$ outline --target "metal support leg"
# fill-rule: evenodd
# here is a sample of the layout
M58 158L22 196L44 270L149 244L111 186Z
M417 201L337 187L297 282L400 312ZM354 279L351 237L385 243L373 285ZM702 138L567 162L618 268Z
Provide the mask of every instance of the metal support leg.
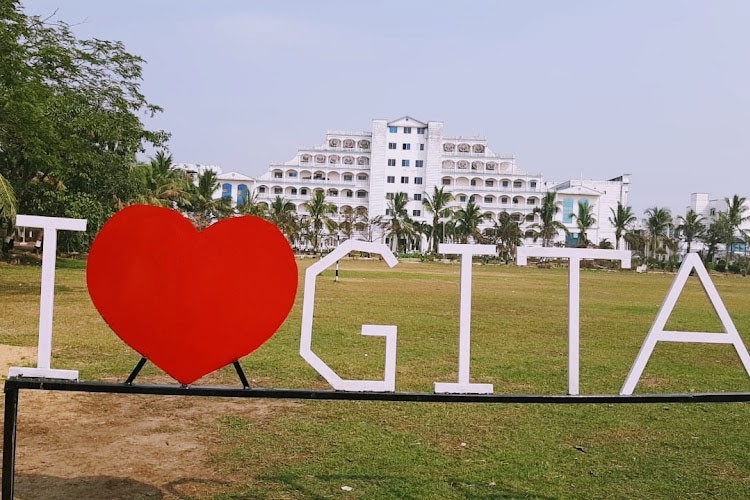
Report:
M137 364L125 382L128 385L132 385L135 379L147 361L148 358L142 357Z
M16 441L17 415L19 394L19 388L9 380L5 385L4 431L3 442L2 488L2 500L13 500L14 492Z
M243 389L249 389L250 387L249 383L240 364L239 365L239 361L234 361L233 363L234 367L243 386Z

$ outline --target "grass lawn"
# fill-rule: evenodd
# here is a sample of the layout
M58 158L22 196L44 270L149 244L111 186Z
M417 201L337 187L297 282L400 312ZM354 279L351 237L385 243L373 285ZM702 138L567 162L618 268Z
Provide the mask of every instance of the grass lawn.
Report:
M311 401L282 407L273 418L257 420L215 413L216 439L207 466L231 481L209 499L270 498L748 498L750 486L750 404L597 405L480 405ZM403 262L393 269L374 261L341 261L342 281L333 283L333 270L318 277L313 350L344 378L382 379L384 339L359 336L361 324L397 325L398 339L396 387L398 391L432 391L434 383L457 381L459 265ZM474 382L493 383L497 393L565 394L567 386L567 269L474 266L471 375ZM581 270L581 394L617 393L675 275ZM83 380L124 379L139 357L112 333L91 305L85 286L85 271L73 263L58 268L53 351L55 368L79 369ZM635 392L750 391L750 383L731 345L659 344ZM300 285L296 306L276 337L242 361L249 378L262 387L329 388L298 354L304 269L312 262L304 259L300 265ZM40 272L39 267L0 266L0 344L35 346ZM666 328L675 330L720 331L720 325L695 277L691 278ZM714 281L742 337L750 340L750 279L734 276L714 276ZM210 380L237 385L235 374L225 369ZM148 364L143 376L156 376L159 372Z

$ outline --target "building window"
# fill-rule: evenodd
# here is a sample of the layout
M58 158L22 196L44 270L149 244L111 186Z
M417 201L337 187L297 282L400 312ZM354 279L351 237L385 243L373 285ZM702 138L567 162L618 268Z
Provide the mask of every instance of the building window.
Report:
M574 202L573 198L564 198L563 201L563 223L573 223L573 218L574 212L573 210Z
M296 178L298 177L298 173L296 171L292 171L288 173L288 177L292 178Z
M404 127L403 133L404 132L406 134L410 134L411 132L411 127Z
M393 142L389 142L388 145L388 149L393 150L397 149L397 143Z
M388 166L396 166L396 160L394 159L388 159Z
M535 189L537 186L537 182L535 181L531 181L530 183L530 187L531 189Z
M450 185L451 183L450 179L448 178L443 178L442 181L442 185Z
M343 180L346 181L351 181L353 180L353 176L350 174L346 174L343 176Z
M423 182L423 178L421 177L415 177L414 180L414 184L416 184L421 185Z
M394 193L386 193L385 199L390 200L394 199Z
M513 186L515 188L521 188L522 186L522 181L514 181Z
M402 167L409 167L410 165L410 160L402 160Z
M476 186L476 180L472 179L470 182L471 187L472 186Z
M460 195L459 197L459 201L462 202L466 202L466 198L468 198L464 195Z
M291 194L293 195L297 195L298 194L298 190L296 188L292 188L291 190Z
M502 181L502 187L508 188L507 187L509 186L509 182L507 181Z
M507 197L502 197L501 199L501 203L503 204L507 204L509 200Z
M402 150L410 150L410 145L409 143L406 143L402 144Z
M366 174L361 174L357 176L357 180L362 181L367 181L367 179L368 179Z
M279 179L283 177L283 176L282 172L274 172L274 178L275 178Z
M417 134L425 134L426 128L424 127L420 128L417 128Z
M420 201L422 200L421 193L417 193L415 194L414 195L414 200L416 201Z
M387 216L391 214L391 212L390 208L387 208L385 212L386 217Z
M536 203L536 199L534 198L530 198L528 199L527 200L527 205L535 205Z
M249 191L247 185L243 184L240 184L237 189L237 207L241 206L245 204L247 200L249 195Z
M274 194L281 194L283 193L283 189L281 187L277 187L275 188L274 189Z
M412 215L417 217L421 216L421 210L416 209L412 211Z
M415 167L422 168L423 166L423 160L416 160L415 163Z
M357 191L356 196L358 198L366 198L367 196L367 192L365 191Z
M485 183L486 187L493 187L494 185L494 181L492 180L487 180Z
M408 184L409 182L409 177L407 176L402 176L401 179L400 178L402 184Z
M387 176L387 183L395 183L395 176Z
M308 194L308 190L306 188L302 188L300 191L301 196L302 195L306 195Z
M222 198L231 198L232 196L232 188L231 184L227 183L226 183L222 185Z
M397 133L398 128L393 126L389 127L389 133Z

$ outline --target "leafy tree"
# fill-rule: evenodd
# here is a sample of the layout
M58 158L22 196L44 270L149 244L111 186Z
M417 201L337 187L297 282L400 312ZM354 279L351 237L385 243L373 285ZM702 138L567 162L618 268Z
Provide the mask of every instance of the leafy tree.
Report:
M456 232L463 243L468 242L469 237L477 241L482 237L479 228L481 223L490 218L489 214L482 213L480 207L474 203L474 201L470 199L465 208L461 208L454 213L454 219L456 223Z
M580 232L580 239L579 246L583 247L587 247L589 243L587 232L589 228L596 224L596 220L593 214L593 206L586 200L580 200L578 203L578 207L577 214L574 214L577 226Z
M447 206L453 199L452 194L444 191L444 186L439 188L435 185L433 195L425 194L422 203L425 210L433 214L433 220L429 237L432 247L432 253L438 254L438 246L443 237L445 220L450 218L452 214L452 209Z
M512 219L512 216L506 212L500 212L492 227L486 228L483 232L484 238L496 245L500 258L509 263L515 256L517 247L522 244L523 233L518 223Z
M243 202L236 207L238 215L248 215L265 218L268 210L268 207L266 203L258 201L258 194L256 191L252 191L244 198Z
M137 190L130 202L169 207L184 207L190 203L189 194L191 187L191 181L187 174L183 171L173 167L172 156L167 154L163 151L159 151L149 163L140 163L132 166L131 175L136 180Z
M391 247L396 253L400 253L402 249L401 241L407 241L412 238L417 234L414 223L408 214L407 206L408 202L408 194L399 191L388 203L389 215L383 218L381 223L386 235L390 237L392 242Z
M15 217L17 204L15 194L13 189L9 182L0 174L0 220L5 219L11 220Z
M0 171L16 192L19 212L41 215L88 218L89 237L61 232L61 248L86 245L105 220L123 203L135 197L138 187L130 172L138 153L148 145L162 147L169 136L164 132L147 130L141 122L141 115L157 113L161 109L149 103L140 91L143 59L127 52L121 43L95 39L78 40L65 22L44 20L24 13L18 0L6 0L0 3L0 149Z
M733 239L733 225L731 220L726 213L720 212L716 220L711 223L701 238L707 246L705 258L705 262L712 262L716 252L718 244L724 243Z
M677 220L678 224L676 228L677 234L686 242L687 246L686 253L690 253L692 242L703 237L703 235L706 229L703 223L704 218L693 210L689 209L685 216L678 216Z
M661 208L656 206L646 210L647 219L646 224L649 232L651 255L655 256L659 247L659 243L663 244L667 242L668 235L668 231L673 222L670 210L665 207Z
M333 204L328 202L323 191L314 191L310 199L302 205L308 213L306 224L307 224L307 235L313 247L313 252L318 252L323 229L327 229L330 233L335 229L336 225L335 221L330 217L336 213L337 207Z
M610 223L615 227L616 245L616 249L619 249L622 236L627 233L629 226L637 219L631 208L623 206L621 202L618 201L616 210L610 207L612 215L609 219Z
M534 213L540 215L540 222L533 223L530 227L534 232L534 242L541 237L543 247L548 247L561 230L567 235L568 230L562 222L555 220L556 215L560 209L556 202L556 193L551 191L546 193L542 200L541 206L534 209Z

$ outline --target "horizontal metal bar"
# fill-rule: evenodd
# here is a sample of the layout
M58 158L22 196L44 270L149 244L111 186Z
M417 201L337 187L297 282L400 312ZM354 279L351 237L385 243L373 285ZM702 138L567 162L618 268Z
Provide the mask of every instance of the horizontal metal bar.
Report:
M750 392L669 394L599 395L545 395L523 394L446 394L403 392L355 392L319 390L261 388L246 389L226 387L131 384L96 382L79 382L47 379L15 378L6 379L6 391L10 388L37 390L126 394L181 396L324 400L419 402L460 403L517 403L540 404L588 404L595 403L618 404L649 403L699 403L750 402Z

